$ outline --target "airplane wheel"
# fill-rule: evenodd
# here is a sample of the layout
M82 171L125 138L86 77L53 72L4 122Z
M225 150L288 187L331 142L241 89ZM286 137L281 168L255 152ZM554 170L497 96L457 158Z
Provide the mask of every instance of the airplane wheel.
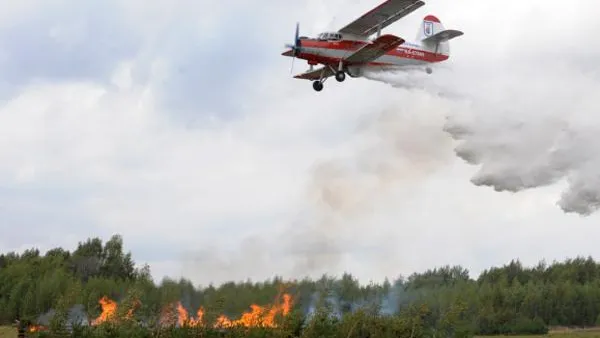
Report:
M427 67L426 70L427 74L432 74L433 70L429 67Z
M335 76L336 80L339 82L343 82L345 79L345 73L342 71L338 71Z
M313 84L313 89L318 92L322 90L323 89L323 85L322 82L318 81L314 81Z

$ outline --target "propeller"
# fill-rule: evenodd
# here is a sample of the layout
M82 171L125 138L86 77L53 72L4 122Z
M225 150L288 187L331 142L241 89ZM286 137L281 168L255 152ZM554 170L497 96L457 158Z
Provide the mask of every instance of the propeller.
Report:
M292 49L292 53L293 57L292 62L292 66L290 72L290 74L293 70L293 67L295 59L299 54L301 50L301 41L299 38L299 22L297 22L296 27L295 35L294 44L286 44L285 47L288 48Z

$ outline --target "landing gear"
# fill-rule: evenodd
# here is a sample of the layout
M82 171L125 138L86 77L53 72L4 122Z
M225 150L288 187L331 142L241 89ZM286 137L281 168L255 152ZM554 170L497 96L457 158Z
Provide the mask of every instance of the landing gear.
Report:
M322 90L323 88L323 83L319 80L317 80L313 82L313 89L318 92Z
M335 77L338 82L342 82L346 79L346 75L342 64L340 60L340 64L337 70L330 65L328 66L331 72L335 74ZM323 83L326 81L328 77L327 78L325 71L325 67L321 72L319 80L317 80L313 81L312 86L313 84L313 89L318 92L322 91L324 86Z
M318 92L320 92L323 88L324 87L323 84L327 79L327 77L325 75L325 70L324 68L321 72L320 77L318 80L313 81L313 89Z
M340 59L337 71L335 71L335 77L338 82L343 82L345 79L345 75L343 65L343 61L344 60Z
M427 67L426 70L427 74L432 74L433 70L429 67Z

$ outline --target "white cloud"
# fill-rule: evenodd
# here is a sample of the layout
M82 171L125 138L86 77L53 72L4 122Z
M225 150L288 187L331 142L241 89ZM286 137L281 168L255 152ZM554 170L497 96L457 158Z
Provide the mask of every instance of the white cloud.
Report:
M96 69L110 69L105 73L74 69L64 78L44 69L23 72L22 85L4 93L10 97L0 108L0 231L11 234L0 240L1 250L18 249L31 245L75 247L77 239L121 233L139 262L150 261L155 276L183 274L199 282L266 278L276 274L295 276L310 273L352 271L365 281L429 268L441 264L461 264L475 271L519 257L531 264L544 257L550 259L579 254L598 254L591 239L599 234L596 215L585 218L565 214L555 205L567 183L513 194L475 186L468 181L479 169L453 157L456 144L443 130L446 117L472 119L492 130L469 141L486 143L507 136L496 127L506 125L493 108L483 110L470 100L504 106L537 107L546 93L554 111L533 116L546 126L550 117L565 118L565 107L578 107L576 118L568 122L594 126L593 101L599 78L581 71L586 52L598 54L599 48L585 33L598 24L588 20L596 3L588 1L563 13L564 24L552 25L558 6L539 2L507 6L505 2L464 1L450 5L434 0L407 20L388 29L412 39L423 15L431 12L439 16L447 27L464 30L466 35L452 43L452 62L429 77L397 76L387 81L423 81L427 89L406 90L369 80L327 81L325 91L315 94L307 81L289 79L290 60L279 55L283 45L293 37L294 21L300 21L302 35L341 26L378 2L338 1L326 4L310 1L289 8L276 2L266 2L279 16L255 9L254 18L240 17L250 8L235 9L234 2L218 2L210 12L189 2L131 2L107 5L123 19L116 30L135 45L107 61L99 55ZM72 32L73 22L88 22L85 14L67 20L55 11L65 24L44 26L48 35L83 48L94 41L94 32L107 35L101 28ZM22 22L38 8L20 8L12 11ZM558 59L564 68L547 68L546 54ZM436 97L433 89L462 94L458 97ZM567 46L558 53L551 52L558 40ZM303 71L306 64L296 59L295 72ZM21 56L17 43L7 53ZM220 60L235 60L240 64L216 64ZM2 25L4 40L12 34ZM510 123L519 115L505 115ZM247 50L256 45L265 49Z

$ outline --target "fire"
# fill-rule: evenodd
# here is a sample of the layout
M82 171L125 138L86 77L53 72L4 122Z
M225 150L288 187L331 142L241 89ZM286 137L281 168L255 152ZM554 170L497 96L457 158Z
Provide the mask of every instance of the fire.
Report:
M236 326L253 327L259 326L272 328L277 327L276 320L276 316L281 313L284 317L289 314L292 304L292 297L288 294L283 294L283 303L276 302L274 305L264 307L254 304L250 305L250 311L243 313L240 319L232 320L223 314L219 316L213 326L217 328L224 328ZM201 306L196 313L196 318L191 318L184 306L179 302L163 308L161 319L162 324L176 324L179 326L190 326L194 327L203 325L204 310ZM93 320L91 325L97 325L104 322L115 319L117 308L117 303L104 295L99 301L102 308L102 312L99 317ZM131 319L135 310L142 304L137 299L132 305L125 315L125 319Z
M197 311L197 318L195 319L190 319L189 325L192 326L197 326L202 325L202 320L204 313L204 311L202 307L200 307Z
M175 320L171 320L168 318L174 317L174 312L177 312L176 321L177 325L181 327L184 326L197 326L202 325L202 320L204 313L202 306L198 309L196 314L196 318L191 318L187 311L180 302L175 303L177 304L172 304L163 309L161 319L161 323L165 324L169 323L174 324Z
M283 304L276 304L270 307L264 307L254 304L250 305L251 311L243 313L240 319L232 320L224 315L220 315L213 326L219 328L224 328L236 326L253 327L259 326L272 328L277 327L275 320L278 313L282 313L283 316L287 316L291 308L291 296L288 294L283 294ZM188 319L189 317L187 310L179 303L177 304L178 320L178 324L181 326L186 325L193 326L202 325L202 319L204 311L201 307L197 313L197 319Z
M168 326L175 325L178 321L179 317L179 313L176 314L173 308L173 307L172 303L170 306L166 306L162 308L160 317L160 321L159 321L161 326Z
M30 325L28 329L29 332L36 332L44 330L46 330L46 328L44 326L40 325Z
M184 308L180 302L177 303L178 322L179 326L183 326L188 323L189 323L188 313L186 309Z
M216 322L214 326L217 327L224 328L233 326L233 324L231 320L224 315L222 315L218 317Z
M108 321L116 319L117 310L118 306L117 303L106 296L104 296L98 301L102 308L102 313L95 319L91 323L91 325L95 326ZM132 302L131 307L124 316L126 320L132 320L134 311L141 306L141 302L137 299Z
M105 296L104 296L99 300L99 304L100 303L102 308L102 312L99 317L92 321L91 325L97 325L113 318L116 312L117 308L117 303L114 301Z
M239 325L247 327L261 326L264 327L276 327L275 318L279 312L284 316L288 314L291 308L291 296L288 294L283 294L283 304L276 304L269 308L259 306L255 304L251 304L251 312L244 313L240 319L233 322L233 325Z
M141 302L137 299L133 301L132 307L128 310L126 316L125 314L125 318L130 321L133 317L133 312L141 306Z

